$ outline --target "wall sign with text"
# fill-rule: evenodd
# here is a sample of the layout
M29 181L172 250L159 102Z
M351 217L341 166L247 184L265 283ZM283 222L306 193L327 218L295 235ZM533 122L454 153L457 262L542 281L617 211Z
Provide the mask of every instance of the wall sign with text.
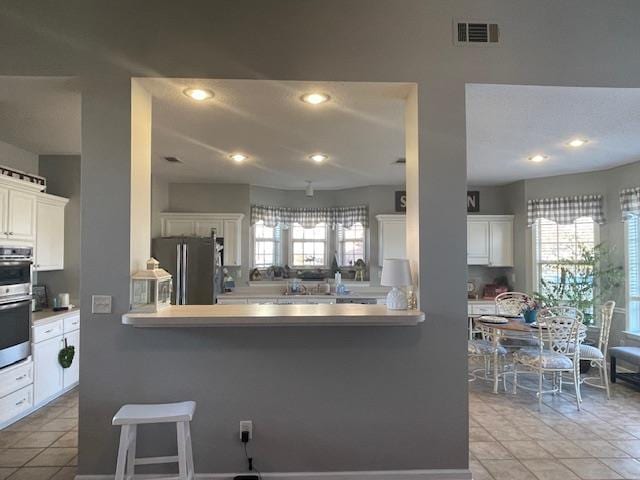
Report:
M479 191L467 191L467 212L472 213L478 213L480 210L480 200ZM395 212L406 212L406 191L395 191Z

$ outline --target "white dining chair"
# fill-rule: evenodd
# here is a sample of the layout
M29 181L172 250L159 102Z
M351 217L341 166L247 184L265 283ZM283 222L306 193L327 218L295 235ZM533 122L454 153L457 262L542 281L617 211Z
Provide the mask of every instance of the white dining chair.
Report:
M518 379L518 364L527 367L538 374L538 389L537 393L539 406L541 410L543 394L561 392L562 386L562 373L572 373L575 392L577 409L580 410L581 399L579 375L578 371L580 348L571 349L571 345L580 345L579 328L581 323L574 315L554 316L550 315L544 315L544 321L538 322L538 346L521 348L513 354L513 394L517 393ZM551 374L553 383L551 390L543 390L543 380L546 373Z
M616 303L613 301L608 301L601 307L600 328L598 342L596 346L580 344L580 360L589 361L592 367L598 368L599 372L599 377L585 377L582 382L590 386L597 388L604 389L606 392L607 399L610 399L610 393L609 376L607 362L607 354L609 338L612 322L613 315ZM599 378L599 384L592 381Z
M496 311L498 315L517 316L521 315L524 307L531 299L530 295L520 292L511 291L499 294L495 298ZM503 340L503 345L507 348L511 349L529 346L535 346L537 343L536 339L532 339L529 335L522 335L512 334L510 337Z
M494 386L494 393L497 393L501 369L507 352L505 348L495 341L493 332L481 324L477 328L482 338L468 340L468 358L481 358L483 361L483 367L472 370L469 376L469 382L479 378L492 381Z

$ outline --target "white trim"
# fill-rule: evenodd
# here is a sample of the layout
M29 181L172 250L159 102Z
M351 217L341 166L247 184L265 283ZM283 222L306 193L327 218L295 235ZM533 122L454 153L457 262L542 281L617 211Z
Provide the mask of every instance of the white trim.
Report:
M287 243L288 249L287 256L288 264L291 268L300 270L322 268L327 268L331 265L330 254L330 247L331 237L329 225L325 224L324 251L324 263L321 265L296 265L293 261L293 241L308 243L321 240L313 239L308 239L302 240L293 238L293 229L296 224L291 224L287 230ZM301 227L306 229L317 228L315 227L307 227L309 228Z
M375 480L472 480L472 475L469 469L424 469L422 470L354 471L320 472L287 472L261 473L261 477L276 480L364 480L370 479ZM231 480L240 473L205 473L194 475L197 480ZM74 480L113 480L115 475L76 475ZM133 476L135 480L144 480L158 478L174 478L175 474L160 475L146 474ZM251 472L242 472L246 474Z

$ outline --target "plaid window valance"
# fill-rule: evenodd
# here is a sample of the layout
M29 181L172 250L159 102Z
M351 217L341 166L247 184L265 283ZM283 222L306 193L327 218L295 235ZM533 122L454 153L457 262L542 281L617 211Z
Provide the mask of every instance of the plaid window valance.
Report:
M570 224L580 217L589 217L599 224L604 224L605 222L603 199L602 195L584 195L582 196L559 197L553 198L537 199L528 201L528 226L532 226L538 219L545 219L553 221L559 224Z
M629 218L632 216L640 216L640 187L631 188L625 189L620 192L620 201L622 214L622 218L625 219Z
M320 223L324 223L333 228L340 224L347 229L356 223L360 223L366 228L369 223L368 206L364 205L345 207L311 208L300 208L278 207L259 205L251 205L251 225L263 220L266 226L273 227L277 225L287 227L295 223L299 224L305 228L310 228Z

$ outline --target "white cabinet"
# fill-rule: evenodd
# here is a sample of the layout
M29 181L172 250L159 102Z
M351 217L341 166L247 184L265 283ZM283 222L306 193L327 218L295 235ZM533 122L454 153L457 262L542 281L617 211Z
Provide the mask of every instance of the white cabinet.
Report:
M467 261L468 265L487 265L489 262L489 223L486 221L480 221L468 219L467 224Z
M0 187L0 238L7 238L9 230L8 229L8 205L9 189L4 187Z
M391 258L406 258L406 215L389 215L385 214L376 216L378 223L378 231L379 253L378 257L379 265L382 266L384 259Z
M80 312L72 312L59 319L45 324L38 325L33 327L33 336L34 342L32 347L34 371L34 404L37 406L45 403L61 394L78 383L79 379L80 349ZM75 354L71 365L68 369L61 366L58 359L59 352L65 345L65 339L67 345L75 347Z
M62 270L64 267L64 248L65 206L69 200L49 195L39 195L36 204L36 234L35 263L34 267L36 271Z
M35 213L36 205L36 196L31 193L24 192L17 190L10 190L8 198L8 221L7 230L8 238L13 240L30 241L35 240L36 224L36 217Z
M63 370L58 361L58 355L63 345L62 338L63 337L59 336L33 344L33 354L35 370L34 372L35 380L35 403L38 404L46 400L60 392L63 388Z
M161 237L182 236L209 237L214 228L217 236L224 238L224 257L223 261L225 266L238 266L242 265L241 252L242 221L245 214L221 213L183 213L169 212L160 214L161 224Z
M241 219L225 219L223 223L224 225L223 229L224 233L224 265L231 266L239 266L242 264L241 255L241 231L242 223Z
M65 334L63 342L66 340L66 345L70 346L74 346L75 350L74 357L71 365L69 368L63 369L63 388L65 389L69 388L78 383L79 379L80 348L80 330L76 330Z
M509 215L491 216L477 215L467 217L467 261L468 265L485 265L495 267L513 266L513 216Z

